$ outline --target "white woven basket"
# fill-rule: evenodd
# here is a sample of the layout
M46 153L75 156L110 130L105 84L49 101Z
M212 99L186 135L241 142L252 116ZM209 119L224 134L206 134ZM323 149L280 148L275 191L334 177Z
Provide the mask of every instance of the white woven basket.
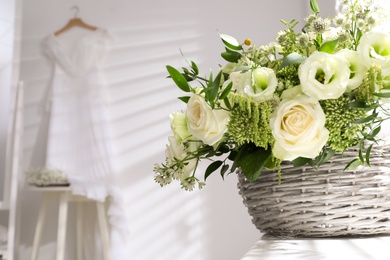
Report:
M343 155L335 155L330 162L323 164L317 172L310 167L294 167L290 164L282 164L282 181L279 186L277 172L273 171L263 171L259 179L253 183L248 182L242 173L238 170L238 188L254 224L260 231L277 235L312 237L327 237L344 236L390 234L390 145L373 147L371 154L371 166L355 171L343 171L346 164L357 156L356 149L347 150Z

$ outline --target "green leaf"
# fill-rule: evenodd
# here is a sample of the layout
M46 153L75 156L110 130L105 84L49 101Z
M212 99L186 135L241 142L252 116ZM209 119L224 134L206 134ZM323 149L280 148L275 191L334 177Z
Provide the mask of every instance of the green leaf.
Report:
M359 42L363 34L362 32L358 27L357 29L356 36L357 42Z
M206 93L206 97L205 97L210 103L212 107L213 107L218 95L218 93L220 86L222 74L222 72L220 71L213 81L212 79L212 75L210 72L210 77L209 79L208 86L205 92Z
M206 180L209 176L221 166L223 162L221 161L215 161L209 165L206 170L205 173L204 179Z
M289 65L294 64L298 64L302 63L305 59L305 57L304 57L299 54L294 52L285 57L280 67L280 69L281 69Z
M265 163L264 167L266 167L268 169L274 169L276 166L276 160L273 156L269 156L269 157Z
M225 34L220 34L221 39L226 47L232 50L238 50L238 51L243 49L241 44L233 37L229 35Z
M323 149L322 153L316 157L314 161L310 162L310 160L308 163L315 168L317 168L329 160L335 153L335 151L331 149Z
M191 67L192 69L194 74L197 75L199 74L199 70L197 64L195 62L191 61Z
M252 67L250 66L241 66L237 67L234 71L234 72L243 71L247 71L252 69Z
M337 39L330 41L326 42L320 46L319 50L320 52L324 52L329 54L333 54L338 43L339 39Z
M240 54L241 53L228 51L226 52L221 53L222 58L229 62L235 63L240 59L242 55Z
M271 149L267 150L261 147L256 149L253 149L249 147L250 148L243 148L245 149L243 153L241 154L240 159L240 166L244 174L248 180L248 181L252 182L258 179L265 164L271 154Z
M352 102L345 105L352 108L368 108L372 107L365 102L363 101L356 101Z
M366 152L366 162L369 167L370 165L370 156L373 145L372 143L368 148Z
M331 149L329 150L324 153L325 155L322 160L321 163L322 164L326 162L332 158L335 153L335 151Z
M225 164L224 164L221 169L220 173L222 178L224 179L224 176L228 169L229 169L229 165Z
M357 158L354 159L347 164L344 169L344 171L348 169L355 169L362 164L360 160Z
M233 82L230 82L225 88L222 92L219 98L220 99L224 100L227 97L231 90L233 85Z
M166 67L170 76L179 88L185 92L190 92L190 87L187 81L183 75L177 70L171 66L166 66Z
M319 13L320 11L317 0L310 0L310 4L311 10L315 13Z
M383 93L372 93L372 95L383 98L390 98L390 92L387 92Z
M190 96L181 96L183 97L179 97L177 98L187 104L190 98Z
M190 82L195 80L195 78L188 74L184 73L182 73L183 76L187 82Z
M238 152L234 150L232 150L229 155L228 158L230 161L235 161L236 155L237 157Z
M362 143L359 150L359 159L362 165L363 163L364 165L364 161L363 152L362 151L364 147L363 147Z
M222 153L228 153L230 150L229 146L224 143L223 143L218 147L218 151L220 151Z
M295 159L292 162L294 167L298 167L306 165L308 162L312 160L313 159L303 157L299 157Z
M377 119L378 113L375 113L367 117L356 120L351 123L356 124L360 124L369 122L375 119L376 117Z
M224 98L223 100L225 105L227 109L231 110L232 108L232 107L228 98Z
M372 130L372 131L369 136L372 138L374 138L378 133L379 135L380 130L381 132L381 127L379 124L379 126Z

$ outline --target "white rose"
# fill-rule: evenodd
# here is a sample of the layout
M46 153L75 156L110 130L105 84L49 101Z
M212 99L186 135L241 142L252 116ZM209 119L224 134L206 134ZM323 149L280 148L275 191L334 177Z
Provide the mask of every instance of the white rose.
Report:
M382 66L390 62L390 34L385 33L381 32L368 32L361 37L360 42L357 48L357 52L361 55L364 63L369 67L374 64Z
M275 142L273 149L273 155L277 158L283 160L293 160L298 157L315 158L319 153L328 140L329 132L325 127L325 115L318 101L305 95L301 95L290 100L286 99L282 101L272 115L270 120L270 124Z
M237 90L237 92L250 97L254 99L255 101L260 102L272 99L277 86L277 79L274 71L271 69L263 67L260 67L253 70L249 70L244 72L234 72L230 74L229 78L233 83L233 88Z
M168 137L169 145L167 145L165 153L167 160L168 165L173 165L177 162L176 161L175 159L180 160L182 160L187 156L187 152L183 144L177 141L174 136L170 136ZM196 165L196 159L190 159L192 160L185 161L185 164L181 172L175 172L175 178L178 178L183 180L190 176Z
M323 52L314 52L300 65L298 73L301 85L302 92L309 96L318 99L316 100L335 99L341 96L346 90L349 80L350 71L348 67L348 63L346 61L335 55L328 54Z
M178 142L182 142L191 136L190 132L188 131L187 120L187 116L182 112L175 112L170 115L171 127L173 133L175 138Z
M227 124L229 120L229 114L227 111L220 109L213 109L209 106L201 95L192 95L187 104L187 119L188 129L191 134L195 137L199 139L204 143L208 145L212 145L216 143L221 139L223 135L227 130Z
M355 51L347 49L344 49L340 51L335 54L349 63L348 64L350 70L350 74L349 79L347 86L347 91L350 91L360 86L368 70L368 69L364 64L363 60L357 51Z

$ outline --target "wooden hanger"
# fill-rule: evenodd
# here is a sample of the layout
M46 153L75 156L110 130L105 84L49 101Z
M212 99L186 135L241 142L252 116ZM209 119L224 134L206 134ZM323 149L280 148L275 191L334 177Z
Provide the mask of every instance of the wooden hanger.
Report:
M78 6L72 6L71 9L75 9L76 11L73 19L70 19L66 25L54 33L55 36L57 36L65 32L74 27L80 27L89 30L93 31L97 29L97 27L90 25L84 22L81 18L77 17L79 10Z

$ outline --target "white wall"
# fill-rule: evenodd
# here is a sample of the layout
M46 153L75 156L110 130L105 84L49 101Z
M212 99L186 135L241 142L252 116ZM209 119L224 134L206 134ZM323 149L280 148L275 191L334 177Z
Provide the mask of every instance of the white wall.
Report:
M258 43L267 43L273 39L278 31L284 28L279 19L303 18L308 12L308 0L211 1L207 0L190 1L168 0L164 1L152 0L137 1L115 0L57 0L36 0L23 2L23 26L21 78L25 81L25 167L38 165L43 161L44 133L40 133L44 111L44 99L49 86L50 69L40 52L40 41L48 34L62 27L73 14L69 8L76 3L80 8L80 16L88 23L109 29L117 38L108 58L105 70L108 81L111 123L117 170L125 194L129 222L132 230L128 250L132 260L197 260L237 260L249 249L260 235L252 224L236 188L236 178L233 174L222 181L219 176L212 176L203 191L190 193L180 190L177 184L161 189L153 180L153 164L164 161L164 151L169 130L169 114L183 107L176 97L180 93L166 77L165 65L181 66L185 64L180 50L189 58L198 62L202 70L207 74L209 68L216 70L218 63L224 63L219 54L223 49L217 32L231 34L241 41L247 37ZM31 246L39 199L38 195L24 190L22 214L22 242L23 250ZM43 243L50 246L55 235L51 233L45 235ZM55 221L48 221L47 226L55 229Z

